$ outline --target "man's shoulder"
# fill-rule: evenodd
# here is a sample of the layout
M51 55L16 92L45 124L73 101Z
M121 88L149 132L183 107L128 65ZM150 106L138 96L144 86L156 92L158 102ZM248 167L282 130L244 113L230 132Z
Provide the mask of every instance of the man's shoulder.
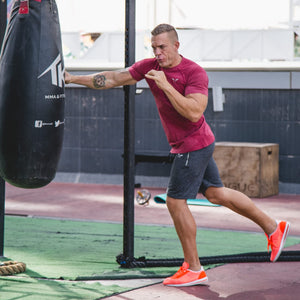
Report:
M186 89L186 93L201 93L207 95L208 81L208 76L205 70L197 63L191 60L185 58L183 61L184 63L182 66L182 72L184 75L187 83L191 86L193 86L193 88ZM197 86L196 90L195 86Z
M139 81L139 80L143 79L145 74L149 72L151 70L156 68L157 61L153 58L147 58L138 61L135 63L128 69L131 75L134 79Z
M184 57L182 57L182 64L183 62L182 66L185 68L188 68L198 70L200 70L204 72L206 71L197 63L196 62Z
M144 66L154 66L158 63L157 62L155 58L146 58L141 60L140 60L135 63L135 65Z

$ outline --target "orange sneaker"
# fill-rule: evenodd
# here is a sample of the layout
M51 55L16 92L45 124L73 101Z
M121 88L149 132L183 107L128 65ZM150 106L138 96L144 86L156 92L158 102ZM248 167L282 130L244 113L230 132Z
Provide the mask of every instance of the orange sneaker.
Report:
M290 223L285 221L279 221L276 229L270 236L270 237L266 234L268 241L268 252L271 245L271 254L270 261L275 262L279 257L284 246L285 242L287 236L289 231Z
M201 270L197 272L188 269L190 265L186 262L184 262L182 266L180 268L173 276L166 278L163 282L164 285L171 286L191 286L203 283L208 281L208 279L204 270L201 266Z

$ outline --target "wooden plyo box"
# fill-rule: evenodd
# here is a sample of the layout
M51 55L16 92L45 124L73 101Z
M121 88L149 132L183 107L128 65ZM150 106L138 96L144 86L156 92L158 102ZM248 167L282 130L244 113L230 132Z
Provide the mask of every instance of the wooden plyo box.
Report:
M262 198L278 194L279 174L279 144L273 144L249 143L227 142L217 142L213 156L217 164L224 186L240 191L250 197L257 198Z

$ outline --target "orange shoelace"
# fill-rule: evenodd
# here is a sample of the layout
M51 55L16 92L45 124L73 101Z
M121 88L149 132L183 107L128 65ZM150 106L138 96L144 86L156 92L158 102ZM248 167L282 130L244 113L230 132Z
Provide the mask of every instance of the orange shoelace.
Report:
M187 273L187 269L181 266L180 268L175 275L178 276L180 276L186 273Z
M273 243L270 238L269 238L267 234L266 234L268 242L267 248L268 254L269 252L269 251L270 245L272 250Z

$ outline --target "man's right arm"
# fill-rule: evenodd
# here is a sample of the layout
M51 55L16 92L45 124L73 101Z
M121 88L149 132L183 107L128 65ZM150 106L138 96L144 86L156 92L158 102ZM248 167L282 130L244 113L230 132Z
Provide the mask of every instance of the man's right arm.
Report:
M131 75L127 68L122 70L114 71L106 71L94 74L86 75L73 75L65 71L65 83L67 84L72 83L82 85L94 89L107 89L119 86L128 85L132 85L137 82Z

